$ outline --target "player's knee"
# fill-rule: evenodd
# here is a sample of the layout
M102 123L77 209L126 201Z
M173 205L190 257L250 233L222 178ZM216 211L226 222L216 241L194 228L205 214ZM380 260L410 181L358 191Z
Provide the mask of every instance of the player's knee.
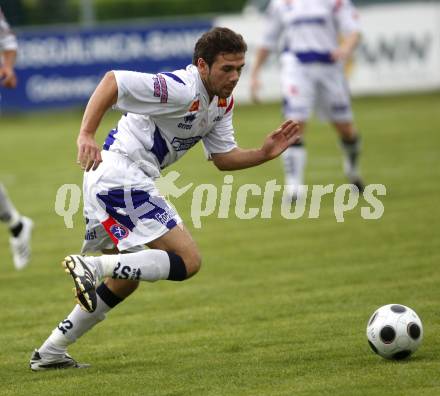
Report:
M185 266L187 271L187 275L186 278L189 278L194 275L200 270L202 261L201 256L199 252L193 252L190 256L185 259Z
M182 281L191 277L196 274L199 270L201 266L201 257L198 251L187 251L182 254L178 255L172 252L168 252L169 257L170 261L170 273L168 279L176 281Z

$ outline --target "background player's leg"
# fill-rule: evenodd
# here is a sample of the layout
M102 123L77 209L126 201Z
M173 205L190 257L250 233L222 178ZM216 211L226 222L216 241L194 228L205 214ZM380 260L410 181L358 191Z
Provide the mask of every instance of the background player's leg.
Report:
M0 182L0 221L6 223L10 229L12 234L19 234L20 229L16 229L20 226L21 221L21 217L20 215L10 200L7 194L5 187Z
M360 138L352 122L333 122L333 124L340 136L340 142L344 157L343 166L345 174L351 183L355 184L361 193L363 191L364 187L360 174L358 161L360 153Z
M12 203L7 194L6 190L0 182L0 221L6 223L11 234L10 241L10 245L13 257L14 264L17 269L23 269L28 263L30 258L31 250L30 242L33 225L33 222L28 218L20 215Z
M302 185L304 185L304 177L307 155L304 143L304 139L303 136L300 140L291 146L282 154L285 176L285 183L289 199L297 199L302 193ZM305 124L301 122L300 126L303 134L305 128Z
M360 176L358 164L358 159L360 152L360 139L353 122L353 117L351 105L349 88L342 69L339 65L323 67L320 82L320 86L322 90L321 100L325 108L325 118L331 120L340 137L340 142L344 157L343 161L344 172L351 184L355 184L362 192L364 187Z
M314 107L316 88L314 78L308 72L307 67L295 63L294 67L287 62L282 70L282 78L285 83L282 87L283 97L284 97L283 110L284 118L299 121L301 136L305 131L307 121L311 115ZM289 203L293 200L299 198L304 192L303 184L304 186L304 175L307 157L306 149L303 136L300 141L291 146L282 154L285 175L286 193L282 195Z

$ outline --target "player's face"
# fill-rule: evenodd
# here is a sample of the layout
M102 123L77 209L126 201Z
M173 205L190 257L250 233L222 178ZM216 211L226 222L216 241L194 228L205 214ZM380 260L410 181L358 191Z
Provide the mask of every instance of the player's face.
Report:
M224 53L217 55L213 63L210 67L201 59L199 59L199 68L203 82L211 98L216 95L221 98L227 98L231 95L240 77L242 69L245 63L245 53Z

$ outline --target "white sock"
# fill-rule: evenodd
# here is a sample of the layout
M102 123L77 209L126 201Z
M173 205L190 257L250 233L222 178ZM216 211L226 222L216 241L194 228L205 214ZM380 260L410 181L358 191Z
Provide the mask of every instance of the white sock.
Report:
M304 174L306 162L307 154L304 146L290 146L282 155L284 164L285 174L285 185L294 185L296 186L304 184Z
M98 257L97 264L97 268L98 272L101 277L111 277L115 279L140 280L153 282L159 280L164 280L168 278L170 271L170 261L168 253L166 251L154 249L149 249L138 252L114 255L105 255Z
M7 223L9 228L13 228L19 224L21 220L21 217L9 198L3 184L0 183L0 221Z
M96 310L92 313L88 313L81 309L79 305L76 305L70 314L53 330L51 334L38 350L41 356L50 359L55 360L64 356L68 346L74 342L101 321L105 319L106 313L111 309L97 294L97 305Z

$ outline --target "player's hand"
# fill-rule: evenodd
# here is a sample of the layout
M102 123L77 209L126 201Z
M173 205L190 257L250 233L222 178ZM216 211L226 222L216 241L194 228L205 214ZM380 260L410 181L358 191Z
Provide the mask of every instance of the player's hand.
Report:
M265 155L266 159L270 160L278 156L283 152L291 145L295 143L300 137L301 131L300 126L298 122L293 120L287 120L276 130L267 136L264 142L262 149Z
M11 88L15 88L17 84L17 80L16 75L13 69L11 68L4 67L0 67L0 82L3 87L13 89Z
M336 48L331 54L331 57L333 61L338 62L343 62L347 61L350 56L350 52L345 49L346 48L338 47L340 48Z
M252 102L257 103L261 102L260 101L259 98L258 93L261 87L261 84L257 76L251 76L250 81L250 94Z
M96 170L101 162L102 162L101 151L100 147L97 144L93 137L80 133L77 140L78 153L77 162L83 170L87 171L91 170Z

